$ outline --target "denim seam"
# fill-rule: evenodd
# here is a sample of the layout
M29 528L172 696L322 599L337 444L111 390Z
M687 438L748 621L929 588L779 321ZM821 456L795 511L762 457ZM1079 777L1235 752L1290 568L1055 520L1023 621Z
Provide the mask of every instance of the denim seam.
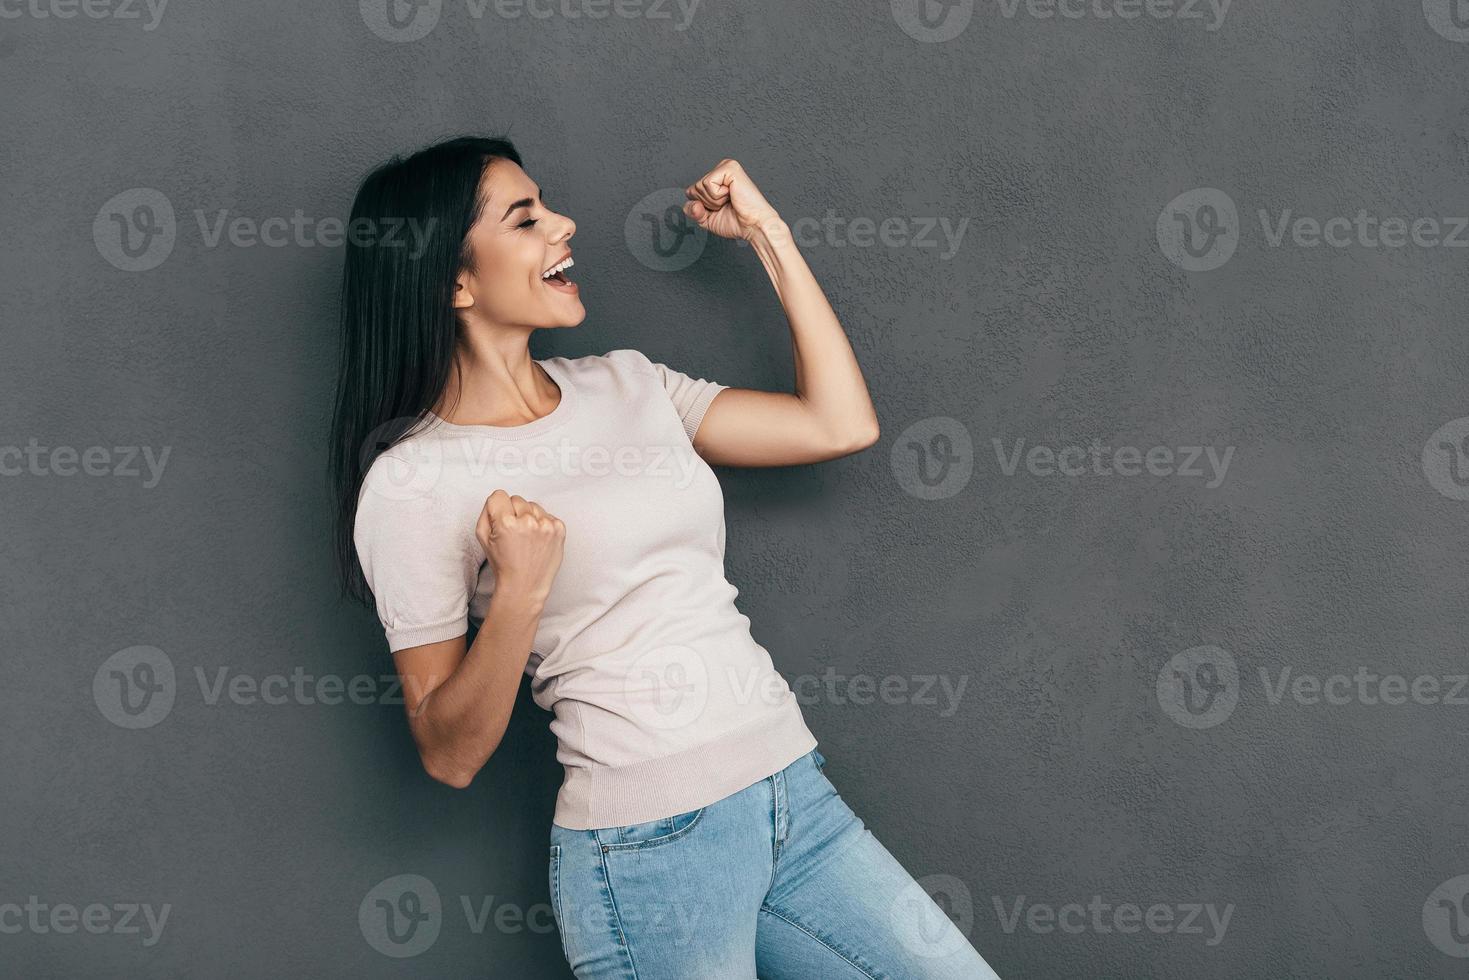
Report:
M779 795L774 774L765 780L771 785L772 799L771 809L772 845L772 868L770 881L767 887L767 896L773 891L777 880L781 847L781 843L778 832L778 815Z
M569 962L570 958L566 939L565 918L560 896L560 867L561 847L557 845L551 845L551 899L553 903L553 912L556 917L563 955L567 956Z
M791 917L779 911L768 904L762 903L761 910L784 921L812 938L870 980L880 980L879 976L871 972L845 953L835 947L824 938Z
M614 926L616 930L618 942L630 973L630 980L638 980L638 973L626 935L611 879L610 871L607 866L607 849L605 845L601 848L600 859L608 905L612 914Z

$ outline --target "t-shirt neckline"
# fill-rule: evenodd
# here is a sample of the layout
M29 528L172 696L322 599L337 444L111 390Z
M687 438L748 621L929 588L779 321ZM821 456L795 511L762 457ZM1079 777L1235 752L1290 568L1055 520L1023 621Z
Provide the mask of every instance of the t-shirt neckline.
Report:
M432 426L449 432L490 434L499 439L516 440L537 436L556 428L568 421L575 412L578 399L577 389L568 372L563 369L560 357L536 361L558 385L562 395L558 404L549 414L531 422L515 426L493 426L485 424L463 424L453 423L441 418L430 410L425 413Z

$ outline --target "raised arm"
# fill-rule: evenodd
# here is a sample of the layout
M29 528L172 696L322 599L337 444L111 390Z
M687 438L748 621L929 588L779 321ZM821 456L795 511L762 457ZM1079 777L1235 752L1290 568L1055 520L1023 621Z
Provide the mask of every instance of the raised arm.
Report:
M694 439L695 449L710 463L729 466L782 466L816 462L848 455L871 445L879 438L879 424L864 378L843 328L782 219L735 160L726 159L688 189L684 214L715 235L746 240L754 247L786 314L792 339L795 374L793 393L728 387L713 398Z

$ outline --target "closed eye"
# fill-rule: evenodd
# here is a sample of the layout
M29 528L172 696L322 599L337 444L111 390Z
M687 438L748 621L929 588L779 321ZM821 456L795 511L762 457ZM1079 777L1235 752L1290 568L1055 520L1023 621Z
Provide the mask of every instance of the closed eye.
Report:
M526 229L534 226L538 221L538 219L528 218L515 226L519 229ZM537 187L537 199L543 209L546 205L541 190ZM511 210L517 207L530 205L529 198L512 205Z

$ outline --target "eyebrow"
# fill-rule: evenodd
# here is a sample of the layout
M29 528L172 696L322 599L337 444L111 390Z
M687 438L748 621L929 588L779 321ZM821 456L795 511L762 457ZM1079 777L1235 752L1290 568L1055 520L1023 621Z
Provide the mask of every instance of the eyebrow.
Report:
M523 198L514 202L510 205L502 216L502 220L508 217L511 213L520 208L528 208L533 202L533 198ZM537 191L537 197L541 196L541 190L538 186Z

